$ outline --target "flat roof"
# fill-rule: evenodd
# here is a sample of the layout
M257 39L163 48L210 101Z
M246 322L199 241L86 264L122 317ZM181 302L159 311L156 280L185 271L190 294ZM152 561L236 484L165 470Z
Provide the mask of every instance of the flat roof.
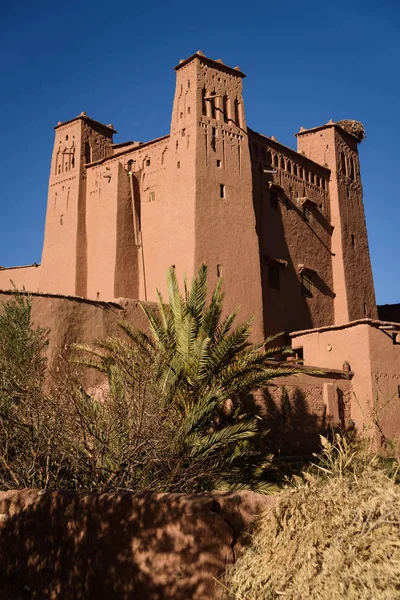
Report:
M338 128L343 132L354 138L359 142L359 139L353 134L347 130L345 129L340 125L339 124L332 121L322 125L312 128L308 129L304 128L300 129L295 135L296 137L310 133L313 133L322 130L326 128L336 127Z
M87 116L86 113L81 113L81 114L75 117L74 118L64 122L60 122L53 128L56 129L65 125L73 122L73 121L81 119L87 121L100 127L107 130L112 133L117 133L112 124L106 125Z
M356 326L362 324L370 325L376 327L385 326L392 327L400 330L400 323L388 321L383 321L378 319L362 318L364 319L355 320L350 322L337 325L323 326L316 328L297 331L289 333L289 336L293 338L304 335L315 333L319 333L344 329Z
M203 62L214 68L222 69L231 74L243 78L247 76L241 71L239 67L235 67L233 68L227 65L220 59L215 60L207 57L200 51L198 51L192 55L188 58L180 61L178 65L174 68L175 72L196 58L200 59Z

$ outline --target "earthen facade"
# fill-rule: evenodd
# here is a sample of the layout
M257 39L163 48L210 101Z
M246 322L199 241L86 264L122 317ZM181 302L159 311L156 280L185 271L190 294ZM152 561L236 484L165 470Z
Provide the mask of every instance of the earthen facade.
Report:
M378 336L384 326L399 330L397 324L379 325L365 223L357 137L341 125L333 122L297 133L297 151L280 144L274 137L267 137L247 127L242 88L244 73L217 60L210 60L199 51L176 66L176 87L169 135L147 142L113 143L114 128L91 119L84 113L55 127L55 143L52 157L42 262L38 265L0 270L0 290L10 289L10 279L17 287L41 294L54 294L109 302L121 297L144 301L157 300L156 287L164 292L166 270L174 266L180 278L185 274L190 279L202 262L208 264L211 287L223 276L227 311L239 305L242 319L255 315L253 334L256 339L281 331L307 333L294 334L297 349L303 348L305 363L342 370L344 360L353 364L352 354L360 351L355 344L349 355L342 347L342 329L352 322L362 320L364 324L348 329L350 342L356 344L355 331L362 331L362 344L371 339L390 354L390 377L400 372L398 336L394 335L391 346ZM327 327L343 351L326 359L315 351L313 329ZM373 402L373 385L369 383L359 389ZM369 382L376 367L368 366ZM374 361L371 348L367 358Z

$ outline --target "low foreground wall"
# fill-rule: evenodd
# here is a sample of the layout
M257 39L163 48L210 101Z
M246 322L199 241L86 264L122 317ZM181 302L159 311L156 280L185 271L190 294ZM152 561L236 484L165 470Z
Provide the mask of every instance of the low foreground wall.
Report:
M76 600L126 600L210 600L225 598L223 588L214 580L222 577L225 567L234 561L239 548L238 538L263 509L273 504L274 497L255 494L250 492L189 495L182 494L122 493L109 494L62 492L38 492L34 490L0 492L0 600L16 600L21 598Z

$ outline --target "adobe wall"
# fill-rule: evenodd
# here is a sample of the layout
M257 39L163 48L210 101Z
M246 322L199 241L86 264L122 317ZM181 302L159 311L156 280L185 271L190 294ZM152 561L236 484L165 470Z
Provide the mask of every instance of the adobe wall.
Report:
M255 394L256 403L265 420L262 425L269 431L268 438L269 449L276 455L285 457L292 456L308 456L320 450L320 435L326 436L329 430L349 427L351 416L352 394L351 380L352 376L342 370L325 369L314 367L312 375L304 373L273 379L271 385Z
M140 493L136 495L128 492L111 494L62 492L38 492L34 490L0 492L0 586L3 598L17 598L22 597L73 600L164 600L214 600L226 598L224 590L214 579L222 579L225 568L234 561L239 550L238 538L260 512L273 504L274 498L249 492L235 493L209 493L196 495Z
M271 139L250 130L249 136L252 170L254 210L256 216L263 294L265 329L267 334L319 326L334 323L334 296L332 270L330 203L328 190L330 171L303 156ZM312 275L312 296L307 297L302 288L299 268L301 264L316 271ZM280 289L275 289L268 280L269 269L275 259L287 261L287 265L279 268ZM302 203L306 197L316 205L308 207ZM277 202L272 202L272 196L279 198ZM264 170L277 172L264 174Z
M332 122L323 126L308 130L301 129L297 135L298 145L298 152L303 152L309 158L321 164L326 164L332 173L329 187L331 207L331 223L334 228L332 234L332 260L335 300L335 324L341 324L366 317L377 318L377 312L364 211L357 144L357 139Z
M224 281L225 298L224 309L226 314L239 306L242 321L255 316L252 328L252 338L260 342L265 336L258 242L253 204L251 170L248 139L242 90L242 80L244 76L237 66L234 70L218 61L211 61L200 57L195 59L197 70L195 82L197 89L195 124L196 137L195 258L196 268L203 262L209 266L209 286L212 290L221 276ZM186 71L191 65L177 66L177 89L182 80L184 91L187 85ZM176 128L181 131L182 124L178 123ZM210 100L215 93L215 100Z
M137 301L124 299L109 303L90 300L74 297L70 297L45 294L33 294L32 299L32 320L34 324L50 329L50 339L49 354L50 362L61 354L74 342L90 343L97 339L116 334L118 322L126 320L138 328L145 329L147 321L144 314ZM0 301L10 300L11 294L0 290Z
M376 414L383 428L377 435L382 435L389 439L400 439L400 433L400 325L398 325L397 332L376 327L369 327L369 343L371 355L371 373L374 403Z
M19 290L25 289L26 291L35 292L39 292L39 287L41 267L40 265L28 265L28 266L5 268L0 270L0 290L11 290L15 287Z
M340 369L347 360L354 375L351 382L351 417L359 432L365 431L370 434L376 433L378 437L382 433L387 437L400 438L399 387L400 383L400 344L396 342L395 331L379 329L386 326L384 322L366 319L354 322L342 327L326 327L316 331L292 333L292 348L303 348L304 364L309 365L317 363L324 368ZM374 423L378 422L382 428L382 432L376 432Z
M380 320L386 321L390 321L400 323L400 303L396 304L392 304L378 305L377 310L378 308L378 316Z

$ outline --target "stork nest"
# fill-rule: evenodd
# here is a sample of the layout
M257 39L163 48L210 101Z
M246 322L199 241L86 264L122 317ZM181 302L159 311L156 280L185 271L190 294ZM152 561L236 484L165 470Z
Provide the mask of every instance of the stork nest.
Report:
M358 121L354 120L342 120L337 122L337 125L341 126L343 129L355 137L359 143L366 139L365 129L362 123Z

